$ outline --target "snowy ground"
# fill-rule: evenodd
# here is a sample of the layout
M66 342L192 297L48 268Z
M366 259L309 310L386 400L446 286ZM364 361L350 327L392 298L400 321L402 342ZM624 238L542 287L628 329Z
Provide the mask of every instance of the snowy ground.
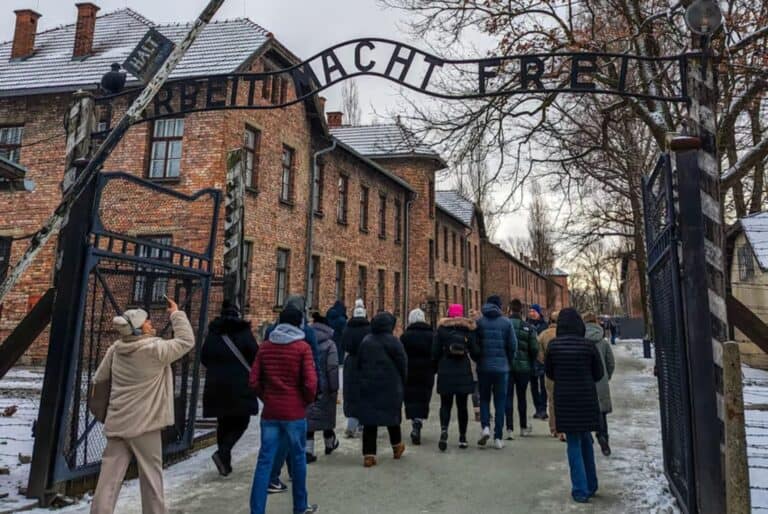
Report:
M750 470L750 481L753 512L768 512L768 372L751 368L742 365L743 375L746 431L747 435L748 455Z

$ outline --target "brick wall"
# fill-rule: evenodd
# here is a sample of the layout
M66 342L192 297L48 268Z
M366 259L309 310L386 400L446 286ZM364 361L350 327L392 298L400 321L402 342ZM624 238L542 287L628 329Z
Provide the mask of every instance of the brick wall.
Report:
M480 233L477 220L473 219L472 228L467 227L440 209L437 210L432 239L435 244L435 276L433 280L433 295L439 300L438 309L441 315L446 312L448 304L458 303L463 305L467 314L472 310L479 311L483 301L480 294L481 284L481 277L478 266L475 261L475 247L479 258L480 244ZM462 264L461 246L464 241L469 244ZM454 259L454 237L455 241L455 262ZM467 270L465 275L465 266Z

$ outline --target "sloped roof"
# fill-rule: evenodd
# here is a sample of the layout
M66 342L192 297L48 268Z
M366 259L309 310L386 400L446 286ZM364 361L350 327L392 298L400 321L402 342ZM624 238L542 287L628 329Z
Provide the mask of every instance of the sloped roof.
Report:
M405 128L397 124L376 124L374 125L348 126L337 127L330 129L331 134L360 153L370 158L415 157L422 157L436 160L445 166L445 164L441 157L431 146L426 144Z
M435 196L435 202L438 208L439 208L464 225L471 227L475 211L475 205L456 191L448 190L450 191L436 191Z
M356 151L355 149L344 143L336 138L335 137L338 148L339 148L347 152L351 155L359 159L367 165L379 173L408 191L414 193L413 189L409 183L382 167L372 160Z
M565 271L560 268L555 267L549 274L549 276L565 276L565 277L569 276L569 273Z
M768 271L768 212L762 212L741 219L740 222L745 234L754 253L760 267L764 271Z
M97 17L94 41L94 55L82 60L72 60L76 24L67 25L36 34L35 54L26 59L10 61L12 42L0 43L0 97L51 91L64 91L95 86L109 69L111 63L124 61L150 27L154 27L171 40L180 43L192 24L156 25L131 9L123 9ZM183 78L202 75L234 72L271 38L269 32L246 18L227 21L215 22L206 27L173 72L170 78ZM128 85L139 83L134 77L129 75Z

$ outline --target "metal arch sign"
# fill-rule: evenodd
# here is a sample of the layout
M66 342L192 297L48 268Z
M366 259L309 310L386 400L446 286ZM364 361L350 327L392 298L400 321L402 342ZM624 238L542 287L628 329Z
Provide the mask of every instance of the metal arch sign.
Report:
M272 109L286 107L303 101L346 79L363 76L380 77L417 92L448 100L465 100L527 94L573 93L580 94L603 94L670 102L687 102L687 60L691 53L656 58L616 53L571 52L516 55L470 59L443 59L406 44L381 38L360 38L335 45L294 66L281 70L259 73L236 73L195 77L168 81L145 112L143 121L204 111L234 109ZM677 89L667 93L647 94L642 82L640 68L651 65L670 68L679 78ZM275 77L288 78L293 82L296 94L289 99L279 96L266 103L261 99L269 96L266 85ZM127 91L102 98L100 102L137 92Z

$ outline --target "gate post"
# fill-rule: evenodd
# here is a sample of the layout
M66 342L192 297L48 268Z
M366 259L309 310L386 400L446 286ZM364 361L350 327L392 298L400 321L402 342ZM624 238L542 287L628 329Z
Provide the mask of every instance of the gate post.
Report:
M65 415L64 408L66 394L71 394L73 364L79 343L76 339L82 313L80 307L82 298L85 293L82 286L84 279L89 232L97 180L91 180L72 208L60 231L56 256L54 284L56 295L54 302L45 376L41 395L27 495L31 498L37 498L42 506L47 506L56 493L53 489L54 467ZM92 93L80 91L75 93L65 121L66 135L66 171L62 187L65 195L92 154L91 136L95 128L95 102Z

